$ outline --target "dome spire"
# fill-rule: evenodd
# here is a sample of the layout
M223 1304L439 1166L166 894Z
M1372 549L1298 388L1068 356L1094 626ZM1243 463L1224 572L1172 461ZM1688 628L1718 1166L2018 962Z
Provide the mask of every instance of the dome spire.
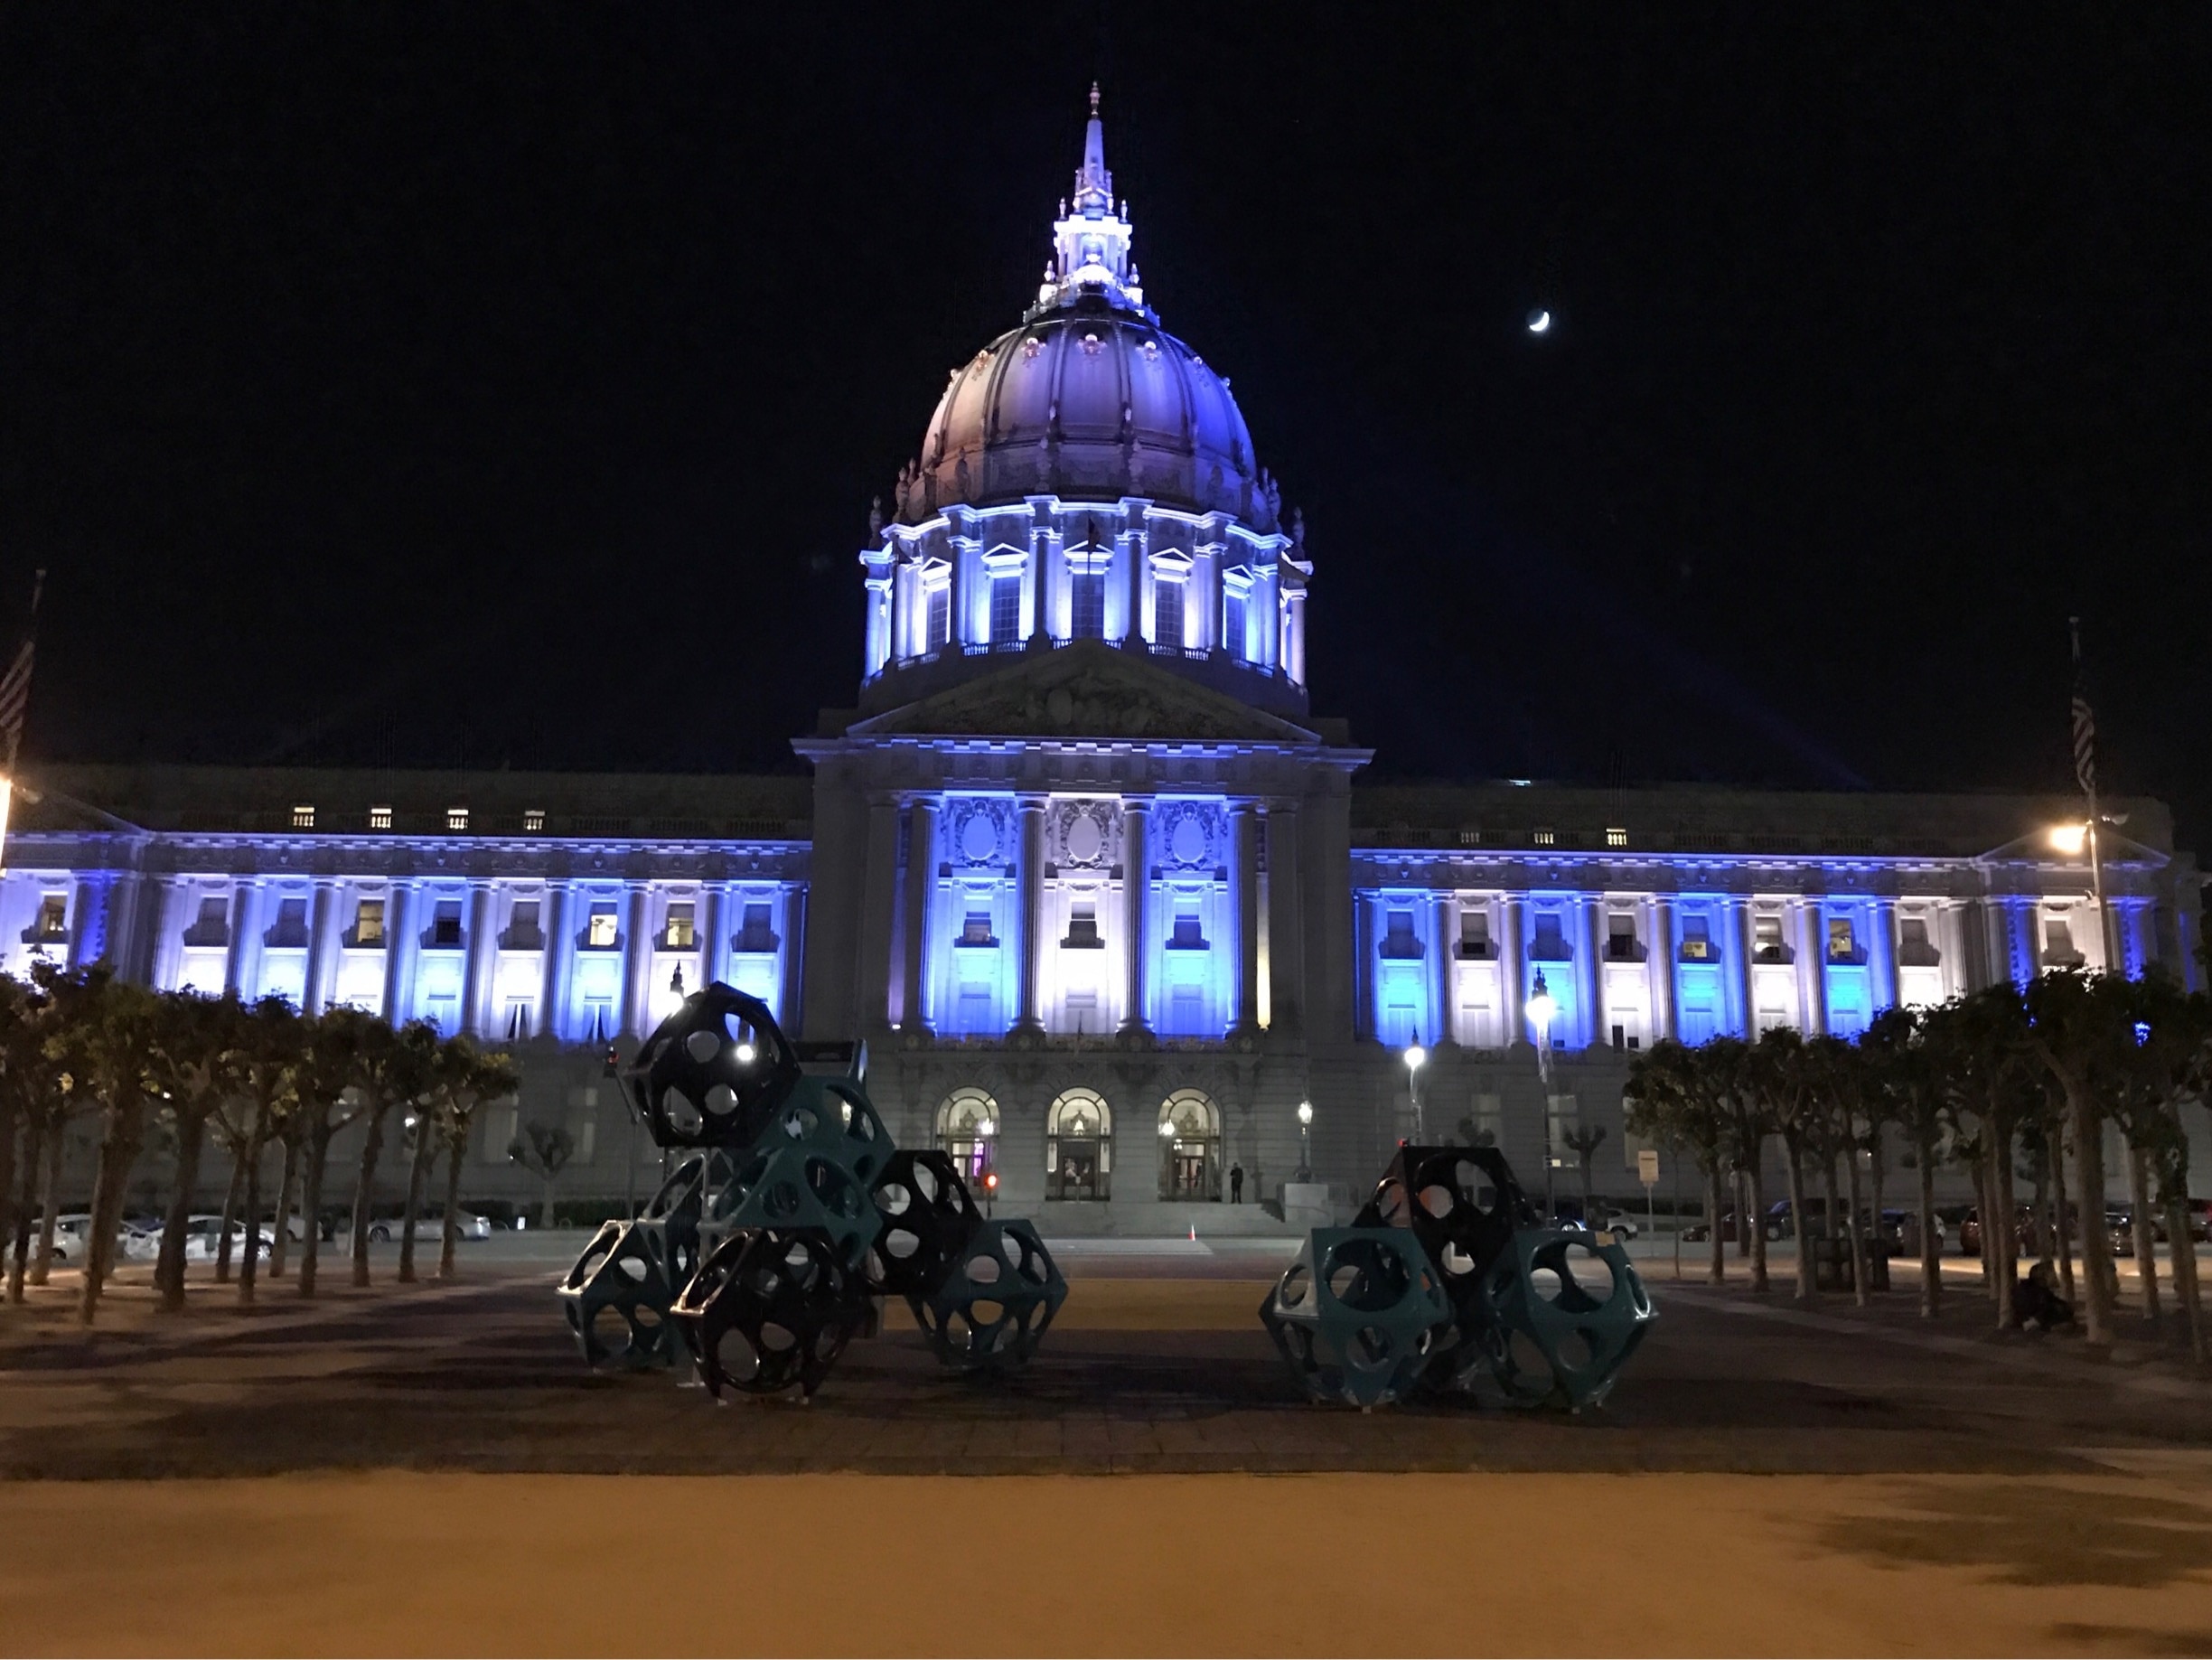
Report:
M1083 154L1071 198L1062 204L1062 215L1054 224L1054 261L1038 295L1039 307L1072 305L1085 295L1103 297L1111 304L1158 321L1144 301L1142 288L1130 255L1133 230L1114 199L1112 178L1105 164L1100 87L1094 80L1090 92L1090 109Z

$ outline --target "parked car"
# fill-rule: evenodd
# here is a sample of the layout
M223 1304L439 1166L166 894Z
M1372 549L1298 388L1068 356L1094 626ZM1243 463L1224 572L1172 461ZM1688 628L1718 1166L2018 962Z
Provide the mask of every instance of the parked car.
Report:
M404 1231L404 1211L389 1215L380 1215L370 1224L369 1236L372 1243L386 1243L400 1239ZM492 1230L489 1218L464 1209L456 1209L459 1238L480 1240L488 1239ZM444 1206L440 1204L425 1205L417 1215L417 1240L436 1240L442 1235Z
M56 1218L52 1241L52 1261L57 1263L81 1264L87 1255L90 1235L91 1217L89 1213L63 1213Z
M188 1261L211 1261L217 1260L222 1231L222 1218L215 1214L190 1217L185 1236L185 1257ZM243 1224L233 1220L230 1228L233 1261L242 1257L246 1235ZM258 1254L265 1259L274 1251L275 1234L266 1228L257 1229Z

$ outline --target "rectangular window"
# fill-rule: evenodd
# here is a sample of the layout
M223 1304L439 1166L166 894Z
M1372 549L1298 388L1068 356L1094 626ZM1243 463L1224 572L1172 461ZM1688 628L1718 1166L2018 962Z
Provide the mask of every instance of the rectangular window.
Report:
M948 586L942 582L930 585L926 590L925 651L934 651L946 644L950 638L950 594Z
M1155 642L1160 646L1180 649L1185 642L1185 598L1183 583L1162 579L1155 579Z
M1001 574L991 577L989 590L989 639L994 646L1018 643L1020 636L1021 604L1021 577L1017 574Z
M385 934L385 900L380 899L361 899L357 904L353 933L355 944L364 947L382 945Z
M1223 645L1228 652L1240 660L1248 659L1250 655L1247 636L1247 599L1244 593L1234 588L1226 591L1224 605Z
M546 830L547 815L544 809L525 809L523 815L523 829L526 833L541 833Z
M454 947L463 944L462 905L460 900L445 900L436 903L432 924L430 944L440 947Z
M996 943L992 930L992 920L989 910L970 910L965 913L962 929L958 943L969 946L989 946Z
M313 830L315 823L315 809L312 803L298 803L292 808L291 823L294 830Z
M1532 839L1533 845L1541 847L1548 847L1555 845L1555 831L1551 827L1541 826L1534 829Z
M1852 921L1848 918L1829 918L1828 923L1827 957L1832 962L1851 962L1856 961L1856 943Z
M1709 961L1714 960L1714 952L1710 934L1708 918L1702 915L1687 915L1682 920L1682 959L1687 961Z
M525 950L542 948L543 939L540 931L540 902L534 899L515 901L511 914L507 943L511 949Z
M1534 928L1529 953L1532 960L1538 961L1566 961L1571 960L1572 952L1563 932L1561 917L1556 913L1540 913L1534 919Z
M1638 943L1634 915L1625 913L1609 913L1607 954L1611 961L1632 961L1637 960Z
M668 908L663 943L665 948L674 950L689 950L694 945L694 905L689 902L671 902Z
M268 945L279 948L304 947L307 943L307 900L304 898L279 898L276 920L265 939Z
M1174 917L1168 945L1170 949L1200 950L1207 948L1202 933L1200 918L1196 905L1187 906L1178 906Z
M1409 909L1392 909L1386 912L1384 938L1381 943L1379 955L1386 959L1419 959L1422 954L1421 943L1414 933L1413 912Z
M1787 961L1782 938L1782 920L1778 914L1762 914L1754 916L1754 961L1765 963L1780 963Z
M2048 918L2045 924L2046 948L2044 961L2048 966L2070 966L2081 961L2072 940L2069 922L2062 919Z
M1493 955L1487 911L1481 909L1468 909L1461 912L1461 939L1460 954L1463 959L1486 960Z
M469 826L469 809L464 806L455 806L447 808L445 817L446 828L449 832L465 832Z
M744 905L742 925L735 948L742 952L770 952L775 949L777 942L771 924L771 906L764 903L748 903Z
M1103 570L1073 572L1071 578L1071 635L1076 638L1103 638L1105 632L1106 577Z
M49 894L42 896L38 914L37 929L40 936L45 939L59 939L66 933L67 905L65 895Z
M223 896L207 896L201 898L196 920L185 933L184 943L189 945L220 945L228 943L228 927L229 900Z
M614 947L618 942L618 929L616 909L613 904L595 904L591 906L588 916L586 943L588 947L604 949Z
M1920 967L1937 966L1940 961L1940 954L1931 943L1927 919L1923 917L1905 917L1900 922L1899 961L1901 965Z
M1606 846L1614 849L1623 849L1628 846L1628 832L1625 827L1608 827L1606 831Z
M373 830L390 830L393 827L393 809L388 804L376 804L369 809L369 828Z
M1102 949L1103 943L1098 928L1094 903L1072 903L1070 913L1068 933L1062 943L1064 947L1078 949Z

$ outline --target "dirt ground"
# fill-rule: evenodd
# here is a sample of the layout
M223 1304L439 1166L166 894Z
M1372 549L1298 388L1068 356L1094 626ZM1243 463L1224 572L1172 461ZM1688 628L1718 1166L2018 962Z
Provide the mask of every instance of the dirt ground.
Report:
M20 1484L5 1492L6 1548L0 1554L0 1646L12 1654L2212 1654L2212 1506L2203 1482L2160 1478L1461 1475L1045 1477L468 1476L380 1472L246 1480Z

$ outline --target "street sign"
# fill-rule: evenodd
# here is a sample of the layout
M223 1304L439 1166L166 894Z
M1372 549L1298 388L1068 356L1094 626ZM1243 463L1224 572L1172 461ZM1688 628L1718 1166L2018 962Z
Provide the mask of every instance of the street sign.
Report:
M1638 1150L1637 1157L1638 1177L1641 1183L1648 1186L1655 1185L1659 1178L1659 1156L1656 1149L1645 1148Z

